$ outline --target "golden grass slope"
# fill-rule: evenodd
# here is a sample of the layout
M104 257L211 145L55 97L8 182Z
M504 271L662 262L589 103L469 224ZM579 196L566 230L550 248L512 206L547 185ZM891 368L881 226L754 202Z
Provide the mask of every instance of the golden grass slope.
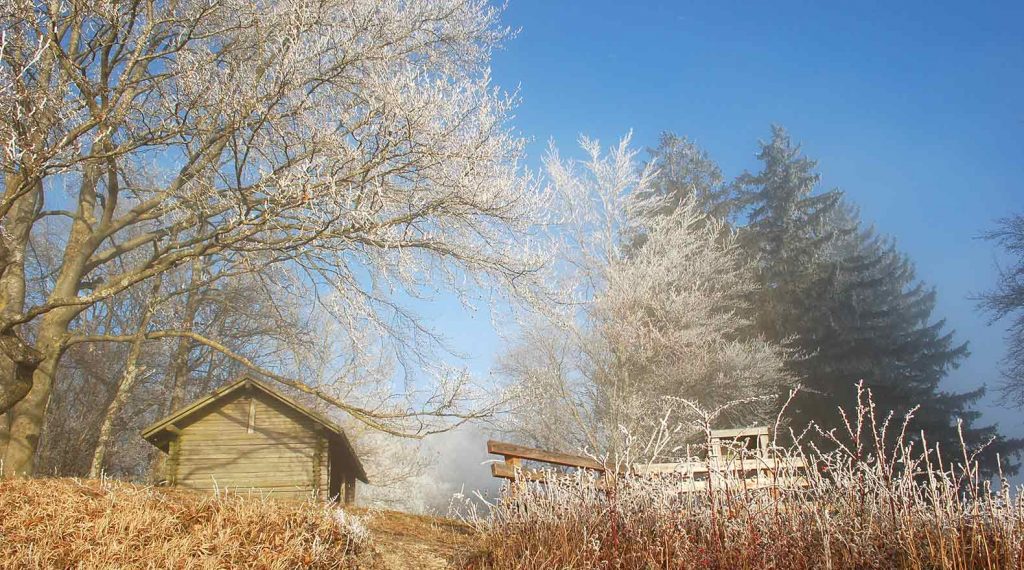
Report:
M376 555L370 547L368 532L354 519L337 508L322 503L272 500L263 497L230 494L218 497L110 481L84 481L73 479L15 479L0 480L0 566L7 568L263 568L271 569L373 567Z
M341 507L318 501L276 500L263 495L224 493L218 496L120 482L58 478L34 479L0 479L0 569L60 568L93 569L163 568L186 569L256 568L261 569L353 569L382 570L459 569L480 567L480 536L467 525L442 518L394 512Z

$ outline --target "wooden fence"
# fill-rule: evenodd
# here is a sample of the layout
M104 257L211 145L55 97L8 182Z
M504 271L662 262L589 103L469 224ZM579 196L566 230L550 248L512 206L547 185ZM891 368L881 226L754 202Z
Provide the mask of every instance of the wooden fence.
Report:
M770 434L768 428L712 430L708 458L672 463L650 463L622 466L613 475L604 464L589 457L542 450L504 442L489 440L487 446L489 453L502 456L505 461L491 464L492 477L508 479L523 479L542 482L563 474L550 468L525 468L523 461L592 471L610 476L626 473L638 477L671 476L688 485L686 490L705 490L710 487L754 489L761 488L789 488L806 486L807 461L801 457L787 457L778 453L770 447Z

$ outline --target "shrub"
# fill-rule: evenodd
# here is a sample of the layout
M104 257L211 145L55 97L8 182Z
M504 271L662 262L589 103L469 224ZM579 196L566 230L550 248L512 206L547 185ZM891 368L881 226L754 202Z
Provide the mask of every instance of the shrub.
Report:
M1024 567L1024 503L1019 492L1012 493L1005 479L996 486L979 478L974 454L963 448L953 457L944 457L942 450L928 446L924 434L907 435L906 424L893 425L892 416L878 418L869 394L859 390L858 409L849 417L843 415L844 434L818 432L827 445L797 444L772 451L782 457L803 458L812 468L805 473L806 485L749 489L742 479L704 460L719 485L698 482L681 475L639 476L627 469L605 479L579 472L542 484L517 479L506 487L503 499L492 507L489 517L473 516L470 521L483 533L490 552L489 566L496 569L613 568L766 568L795 569L828 568L938 568L959 569Z

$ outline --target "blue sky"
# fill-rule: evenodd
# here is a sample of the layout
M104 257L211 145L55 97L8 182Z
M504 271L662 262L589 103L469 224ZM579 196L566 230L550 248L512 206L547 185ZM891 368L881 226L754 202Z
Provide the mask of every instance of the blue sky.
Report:
M553 2L510 0L502 21L521 32L493 57L494 80L505 89L519 88L522 99L514 124L530 140L530 164L536 166L550 138L568 155L581 132L611 144L631 129L637 146L653 145L663 130L691 137L708 150L730 178L745 169L756 169L757 140L767 138L772 122L785 126L809 156L818 159L824 186L841 188L884 233L891 234L916 263L920 278L938 288L938 311L970 346L973 354L949 379L948 388L963 389L997 381L997 367L1004 350L1003 325L989 326L968 297L994 283L996 255L990 243L974 239L997 218L1024 209L1024 32L1024 3L956 4L828 3ZM471 368L485 375L500 344L485 313L464 315L454 303L442 302L423 309L470 359ZM985 404L986 420L997 421L1008 432L1024 436L1024 415L997 407L989 400Z

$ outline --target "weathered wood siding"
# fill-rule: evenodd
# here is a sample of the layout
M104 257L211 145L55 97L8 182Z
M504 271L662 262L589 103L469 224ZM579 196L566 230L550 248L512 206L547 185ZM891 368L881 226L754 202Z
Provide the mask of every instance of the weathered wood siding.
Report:
M327 481L326 440L308 420L276 401L244 395L226 403L191 423L181 427L178 443L178 458L173 480L179 486L198 490L231 489L236 491L257 490L271 492L273 496L289 498L307 498L314 489L325 490Z

